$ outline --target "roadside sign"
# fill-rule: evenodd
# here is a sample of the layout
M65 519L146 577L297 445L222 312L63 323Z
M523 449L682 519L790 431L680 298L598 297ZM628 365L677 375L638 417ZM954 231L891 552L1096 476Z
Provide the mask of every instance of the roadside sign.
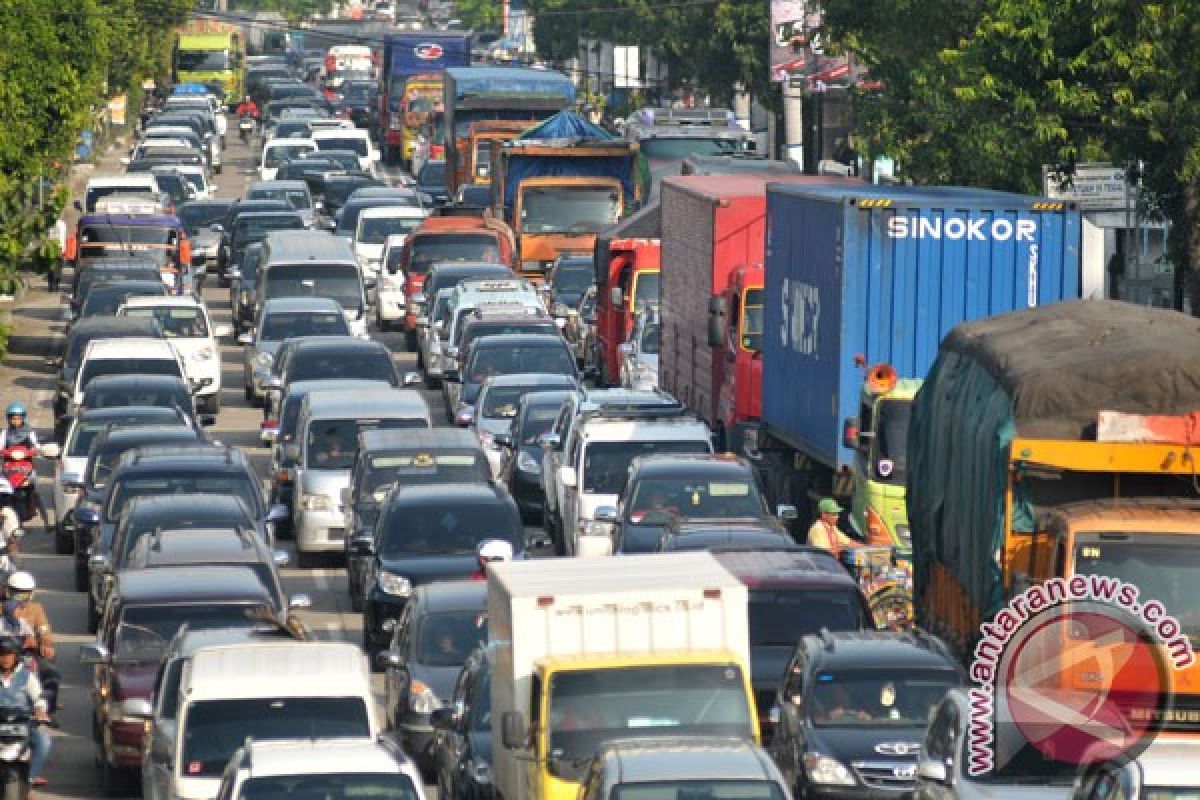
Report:
M1060 172L1047 165L1043 167L1044 192L1047 197L1075 202L1082 211L1114 211L1126 209L1136 199L1136 192L1129 184L1127 170L1123 167L1105 163L1083 163L1076 165L1073 172Z

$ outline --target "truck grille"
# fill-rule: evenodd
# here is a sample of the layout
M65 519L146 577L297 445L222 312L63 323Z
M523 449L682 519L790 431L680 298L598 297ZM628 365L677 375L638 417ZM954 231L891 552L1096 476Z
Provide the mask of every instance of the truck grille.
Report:
M915 761L893 761L881 762L854 762L852 765L860 780L868 788L888 790L900 792L911 791L915 783L916 766Z

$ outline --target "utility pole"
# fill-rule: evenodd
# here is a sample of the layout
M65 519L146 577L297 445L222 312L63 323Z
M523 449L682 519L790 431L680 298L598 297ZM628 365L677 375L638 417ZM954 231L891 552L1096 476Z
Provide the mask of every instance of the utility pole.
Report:
M785 160L791 160L803 169L805 165L803 152L804 136L804 116L803 109L805 76L794 74L788 76L783 85L783 109L785 132L785 147L781 157Z

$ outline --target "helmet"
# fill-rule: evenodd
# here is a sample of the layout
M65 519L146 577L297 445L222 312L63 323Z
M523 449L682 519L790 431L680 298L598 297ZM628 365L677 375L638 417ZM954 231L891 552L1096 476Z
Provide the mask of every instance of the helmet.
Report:
M480 544L477 551L480 562L490 562L507 561L512 560L514 553L512 544L503 540L493 539L489 539Z
M36 586L35 580L31 573L24 571L18 571L11 574L7 582L8 589L15 592L31 592L35 590Z
M23 417L27 415L27 411L24 405L18 402L10 403L6 410L6 416L19 415Z
M15 636L8 634L0 635L0 653L19 653L23 650L20 640Z

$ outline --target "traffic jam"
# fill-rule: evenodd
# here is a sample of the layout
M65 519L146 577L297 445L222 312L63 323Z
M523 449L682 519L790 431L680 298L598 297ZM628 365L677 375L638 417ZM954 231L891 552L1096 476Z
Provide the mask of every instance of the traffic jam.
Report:
M1183 314L1088 296L1080 254L1085 222L1071 202L965 187L881 185L765 158L726 108L642 107L616 128L583 98L571 76L542 65L491 64L470 35L440 17L409 23L375 0L386 32L376 39L248 55L239 26L198 16L176 33L173 80L158 85L132 136L71 201L60 289L50 296L49 407L5 400L0 623L0 764L5 798L110 796L170 800L711 800L1188 799L1200 796L1199 596L1195 590L1200 330Z

